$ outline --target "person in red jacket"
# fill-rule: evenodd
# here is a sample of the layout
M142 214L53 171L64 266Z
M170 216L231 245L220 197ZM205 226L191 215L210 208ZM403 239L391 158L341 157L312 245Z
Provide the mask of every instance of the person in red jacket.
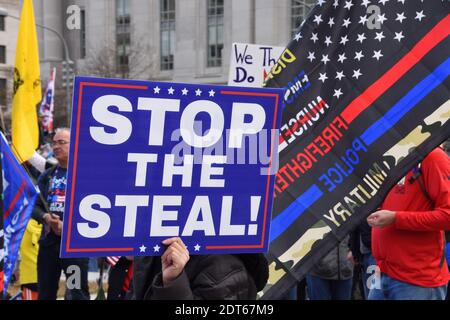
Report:
M388 194L379 210L371 214L367 219L368 223L373 227L372 234L372 251L380 271L379 276L378 288L372 288L369 294L369 299L374 300L386 299L393 300L405 300L409 299L428 300L441 300L445 299L450 274L445 257L445 237L444 230L450 230L450 159L442 149L437 148L424 158L420 165L411 170Z

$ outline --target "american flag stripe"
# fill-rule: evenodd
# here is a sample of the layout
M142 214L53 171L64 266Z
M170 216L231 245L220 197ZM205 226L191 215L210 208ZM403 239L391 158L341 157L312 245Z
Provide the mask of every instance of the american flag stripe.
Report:
M395 125L399 120L428 94L439 85L449 76L450 70L450 57L445 62L440 65L424 79L411 90L380 119L371 125L361 136L362 139L366 145L370 145L380 137L385 132Z
M120 258L120 256L110 256L106 257L107 262L112 266L115 266L119 260Z
M449 35L450 31L450 14L443 19L423 38L417 43L413 49L409 52L387 72L375 82L365 90L363 94L359 96L342 112L342 116L347 123L351 123L356 117L366 109L380 96L387 90L424 57L429 52Z

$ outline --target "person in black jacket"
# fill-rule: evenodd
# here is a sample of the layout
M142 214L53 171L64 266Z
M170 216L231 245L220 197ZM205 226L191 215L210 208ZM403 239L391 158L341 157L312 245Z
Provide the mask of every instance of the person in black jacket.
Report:
M206 255L190 256L189 252L181 239L176 237L168 239L162 242L167 248L162 257L134 257L134 275L132 293L132 299L139 300L198 300L219 300L256 299L257 292L263 289L268 279L268 263L263 254L249 254L233 255L229 254L219 255Z
M53 139L52 144L55 156L58 161L58 165L47 170L39 177L38 183L42 196L37 199L36 204L33 210L32 217L44 226L39 244L39 250L37 263L38 275L38 300L56 300L57 292L62 269L68 279L73 275L77 277L73 283L73 287L67 288L66 292L73 300L89 300L90 297L88 289L88 258L83 258L63 259L59 257L63 216L65 200L65 192L67 180L67 169L70 135L69 129L65 128L57 129Z
M306 276L307 290L308 296L310 300L351 300L353 271L354 266L353 261L352 254L349 248L349 235L341 241L330 251L324 256L315 260L312 268Z
M371 231L372 229L369 225L366 220L363 220L359 226L351 233L350 242L350 247L354 258L358 265L359 270L361 274L361 286L362 290L361 293L364 294L364 299L367 300L370 289L374 288L378 285L376 277L374 276L377 268L376 261L372 255L371 248Z

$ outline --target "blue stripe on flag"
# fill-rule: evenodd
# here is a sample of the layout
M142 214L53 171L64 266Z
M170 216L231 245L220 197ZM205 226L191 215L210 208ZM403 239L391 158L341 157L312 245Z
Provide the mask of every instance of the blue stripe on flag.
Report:
M279 236L297 219L303 214L303 212L323 195L323 192L314 184L304 193L300 196L294 201L283 211L276 217L272 220L271 224L270 237L270 241L273 241Z
M445 80L450 73L450 58L449 58L440 65L429 75L425 78L396 103L385 115L373 124L360 136L366 145L370 145L391 128L409 111L423 99L428 94Z

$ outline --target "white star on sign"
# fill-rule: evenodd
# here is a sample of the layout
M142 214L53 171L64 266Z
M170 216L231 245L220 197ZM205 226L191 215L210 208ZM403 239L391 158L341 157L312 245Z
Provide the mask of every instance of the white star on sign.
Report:
M338 78L336 79L341 80L344 76L345 78L343 71L338 72L336 73L336 77L334 78Z
M139 247L141 253L146 251L146 247L143 245L140 246L142 247Z
M403 31L396 33L395 31L395 35L394 39L398 40L400 42L403 37L404 39L403 33L402 35Z
M404 12L403 12L400 14L397 13L397 18L395 20L400 22L401 24L405 18L406 20L405 14L404 16Z
M325 64L330 61L330 58L329 60L328 55L322 55L322 57L321 61Z
M183 89L182 90L182 95L187 95L187 94L189 91L185 88Z
M321 6L327 1L325 0L318 0L317 4L320 6Z
M315 15L315 17L313 21L318 24L323 21L321 15Z
M155 94L159 94L160 93L160 89L158 86L154 88L154 92Z
M380 43L382 39L386 37L383 35L383 31L379 32L376 32L376 35L374 39L378 40Z
M324 83L326 79L328 79L327 75L325 74L327 73L319 73L320 76L319 76L318 80L322 81Z
M345 55L345 53L341 54L339 54L338 62L342 63L345 62L343 61L347 59Z
M202 92L200 89L198 89L195 91L196 95L197 96L201 96Z
M354 59L356 60L356 58L359 62L361 59L362 58L365 56L362 54L362 50L358 52L357 51Z
M390 0L379 0L379 4L380 3L384 5L386 5L384 4Z
M339 0L335 0L333 4L333 7L336 9L339 5L338 1L339 3Z
M364 33L360 34L357 35L357 40L355 41L359 41L362 45L362 43L366 38Z
M209 97L214 97L215 95L215 91L214 90L210 90L209 93Z
M414 18L420 21L425 17L427 17L423 14L423 10L419 12L416 12L416 17Z
M325 39L324 43L325 43L328 47L331 43L332 45L331 36L326 36Z
M298 43L299 39L303 38L302 37L301 33L296 33L294 38Z
M310 60L311 63L315 58L315 56L314 52L309 52L307 59Z
M337 91L335 88L333 96L337 97L339 99L340 96L344 94L342 92L340 87Z
M379 61L379 60L383 55L381 52L381 50L377 50L379 51L374 51L373 59L374 58L378 59L376 60Z
M353 75L351 76L357 79L363 74L360 72L360 69L356 70L353 70Z
M168 90L168 94L170 95L174 95L173 94L175 90L174 91L173 87L170 87Z
M403 5L404 3L404 1L406 0L397 0L397 1L402 3Z
M201 247L199 244L197 244L194 246L194 250L196 251L199 251Z
M155 252L159 252L160 248L160 247L158 244L153 247L154 251Z
M310 39L311 40L315 43L317 40L318 42L318 37L317 33L312 33L312 35Z
M370 1L368 0L363 0L361 5L366 7L367 9L367 7L370 3Z

